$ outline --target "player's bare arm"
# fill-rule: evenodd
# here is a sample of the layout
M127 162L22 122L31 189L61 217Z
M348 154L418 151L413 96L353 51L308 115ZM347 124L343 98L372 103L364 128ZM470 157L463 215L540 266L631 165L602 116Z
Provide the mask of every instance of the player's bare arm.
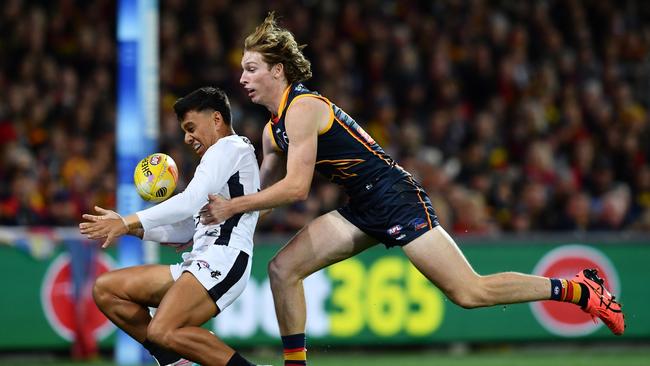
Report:
M137 215L133 214L123 217L111 210L107 210L97 206L96 205L95 210L102 215L95 215L85 214L81 217L88 221L79 224L80 232L89 239L103 239L102 248L106 248L112 244L115 240L121 236L129 234L142 238L144 231Z
M83 219L88 220L79 225L81 233L85 235L90 239L106 239L106 238L92 232L98 228L91 224L93 223L106 220L122 220L122 216L114 211L95 206L95 211L101 215L96 215L86 214L82 215ZM173 246L177 252L182 252L192 245L193 241L191 239L187 241L182 240L178 242L161 242L160 245ZM142 239L144 238L144 230L138 222L130 228L127 234ZM137 220L137 215L133 219L133 220Z
M211 196L208 211L202 218L206 223L223 221L234 215L239 213L273 208L306 199L309 192L315 167L316 159L318 131L325 127L329 123L330 113L329 106L321 100L314 98L302 98L294 103L287 111L286 122L287 135L290 142L290 146L287 153L286 174L282 179L255 194L243 196L229 201L217 196Z

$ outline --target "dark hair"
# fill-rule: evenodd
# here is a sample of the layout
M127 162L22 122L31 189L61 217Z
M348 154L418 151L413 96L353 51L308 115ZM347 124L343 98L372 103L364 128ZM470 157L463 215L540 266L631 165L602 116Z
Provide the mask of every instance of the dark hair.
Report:
M228 97L224 91L218 88L210 87L203 87L193 91L185 96L180 98L174 103L173 108L179 121L182 121L186 114L191 111L201 112L207 110L212 110L220 112L227 126L231 124L231 109Z

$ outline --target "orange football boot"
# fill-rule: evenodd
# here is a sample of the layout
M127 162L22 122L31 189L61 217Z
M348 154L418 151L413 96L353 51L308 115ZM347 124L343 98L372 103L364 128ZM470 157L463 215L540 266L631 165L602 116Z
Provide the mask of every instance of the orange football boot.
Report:
M590 314L595 323L597 318L601 319L606 326L616 335L623 335L625 328L625 322L624 315L621 309L621 305L616 301L614 296L604 287L604 279L599 277L597 269L585 269L576 275L574 281L585 285L589 290L589 297L586 306L582 307L582 310Z

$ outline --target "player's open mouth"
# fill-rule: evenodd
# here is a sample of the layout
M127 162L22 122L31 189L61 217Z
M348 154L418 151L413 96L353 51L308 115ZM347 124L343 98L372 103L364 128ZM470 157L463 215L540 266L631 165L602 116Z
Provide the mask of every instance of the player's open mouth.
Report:
M253 93L254 95L255 90L253 89L247 89L248 95L250 97L252 97Z
M200 148L201 148L202 145L199 143L195 143L193 146L194 151L198 153Z

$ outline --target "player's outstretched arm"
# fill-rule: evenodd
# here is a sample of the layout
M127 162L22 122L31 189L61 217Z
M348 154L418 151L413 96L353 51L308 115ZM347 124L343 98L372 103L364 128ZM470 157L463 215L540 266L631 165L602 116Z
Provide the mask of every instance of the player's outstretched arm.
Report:
M89 221L95 221L107 219L122 219L122 216L116 212L112 210L105 209L98 206L93 206L96 212L100 213L100 215L95 215L85 214L81 217ZM144 230L141 228L134 228L129 231L128 234L142 239L144 235Z
M105 248L112 244L118 238L123 235L130 234L142 238L144 232L136 215L130 215L125 219L114 211L95 206L95 210L100 215L85 214L81 216L87 221L79 224L80 232L89 239L93 239L104 240L102 247ZM133 223L129 226L128 221L134 221L134 218L138 223Z

